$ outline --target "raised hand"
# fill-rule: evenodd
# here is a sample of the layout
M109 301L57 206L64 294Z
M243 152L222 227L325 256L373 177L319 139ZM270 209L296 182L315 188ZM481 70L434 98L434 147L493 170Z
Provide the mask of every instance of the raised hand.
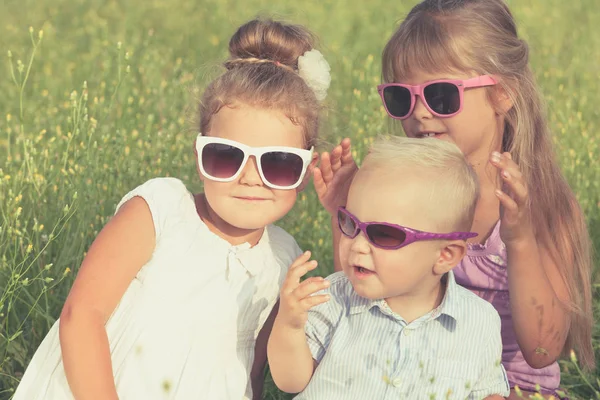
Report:
M351 152L351 143L349 138L345 138L329 153L325 152L321 154L321 159L319 167L315 167L313 171L315 189L322 205L328 211L330 215L335 215L339 206L345 206L351 182L358 169Z
M313 307L329 300L329 295L312 295L315 293L328 287L330 282L321 277L312 277L300 282L301 277L318 266L315 260L310 261L311 252L307 251L294 261L289 270L281 289L279 310L277 318L280 324L292 329L303 330L308 317L308 310Z
M497 152L493 152L490 158L491 163L497 168L504 183L502 190L496 189L496 195L500 201L500 209L501 223L500 232L502 240L506 245L518 242L533 235L533 228L531 224L530 206L529 202L528 189L517 164L512 160L512 156L507 152L501 154Z

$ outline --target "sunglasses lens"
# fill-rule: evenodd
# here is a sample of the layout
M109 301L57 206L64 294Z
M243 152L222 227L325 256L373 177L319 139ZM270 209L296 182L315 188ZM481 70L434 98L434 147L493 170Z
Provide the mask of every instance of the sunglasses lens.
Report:
M366 231L369 238L375 245L386 248L392 248L400 246L406 239L406 235L405 232L397 228L385 225L379 224L372 224L367 227Z
M241 166L244 159L244 152L240 149L234 146L218 143L212 143L205 145L202 151L201 160L204 171L213 178L224 179L231 178L237 173Z
M388 86L383 89L383 98L386 107L391 116L399 118L405 117L410 112L412 97L410 92L407 88L396 86Z
M294 186L299 180L303 171L303 160L299 155L286 152L269 152L262 155L260 161L263 174L265 178L270 184L283 187Z
M351 237L355 236L356 229L356 225L352 218L347 214L339 209L338 214L338 224L341 232L346 236Z
M455 113L460 109L460 100L459 89L455 84L449 83L434 83L424 87L424 94L426 102L433 111L441 115L447 115Z

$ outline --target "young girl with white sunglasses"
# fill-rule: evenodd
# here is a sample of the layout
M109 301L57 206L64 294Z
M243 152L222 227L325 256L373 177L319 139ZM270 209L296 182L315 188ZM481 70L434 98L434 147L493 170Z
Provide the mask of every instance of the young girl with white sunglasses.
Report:
M199 175L204 184L204 193L191 194L179 179L155 178L136 188L120 200L116 214L97 237L86 256L59 318L36 352L16 392L14 400L69 399L248 399L261 397L266 357L266 343L274 317L273 310L289 266L302 252L290 234L272 224L290 211L310 175L307 171L314 165L312 148L318 132L319 102L325 95L330 81L328 65L317 50L313 50L313 36L304 27L267 20L253 20L240 27L229 42L230 59L224 64L228 70L207 87L200 106L200 131L195 144Z

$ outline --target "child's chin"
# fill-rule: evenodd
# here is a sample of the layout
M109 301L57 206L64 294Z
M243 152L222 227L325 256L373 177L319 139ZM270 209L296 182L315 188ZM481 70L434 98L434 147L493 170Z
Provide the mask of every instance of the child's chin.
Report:
M363 284L365 283L361 281L357 282L351 282L355 292L361 297L371 300L376 300L381 298L381 297L380 293L372 288L366 287L368 286Z
M264 214L260 215L256 214L252 215L237 214L239 215L228 216L227 222L233 226L239 229L248 230L257 230L261 229L270 224L276 221L276 219L270 218Z

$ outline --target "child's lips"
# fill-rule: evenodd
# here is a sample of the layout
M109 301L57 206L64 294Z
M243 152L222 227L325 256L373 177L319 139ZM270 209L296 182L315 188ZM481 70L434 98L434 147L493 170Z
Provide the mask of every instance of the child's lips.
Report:
M366 279L371 276L377 274L373 271L358 265L354 265L353 268L354 274L358 279L363 280L361 279Z
M444 134L443 132L425 131L420 131L414 136L417 138L429 138L427 137L433 138L437 138L439 139Z

